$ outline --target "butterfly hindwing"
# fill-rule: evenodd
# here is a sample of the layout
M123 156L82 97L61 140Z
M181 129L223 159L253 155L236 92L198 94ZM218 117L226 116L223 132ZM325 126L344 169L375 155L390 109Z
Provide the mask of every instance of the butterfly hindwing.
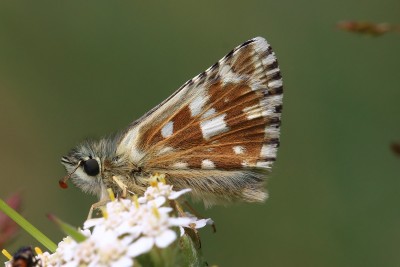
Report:
M242 199L249 201L262 201L266 196L264 190L265 170L269 170L276 157L277 148L279 144L279 130L282 105L282 82L277 61L273 51L265 39L258 37L248 41L237 47L204 72L187 82L170 97L133 124L122 138L118 149L120 153L126 153L140 166L149 171L158 171L166 173L168 179L177 187L194 187L194 195L200 197L210 195L229 200Z

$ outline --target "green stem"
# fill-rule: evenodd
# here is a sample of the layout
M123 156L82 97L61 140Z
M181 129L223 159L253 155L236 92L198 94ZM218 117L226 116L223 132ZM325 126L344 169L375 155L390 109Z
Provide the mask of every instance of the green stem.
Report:
M57 245L53 242L46 236L30 223L13 209L4 201L0 198L0 211L4 212L7 216L8 216L22 228L44 246L51 252L54 253L57 247Z

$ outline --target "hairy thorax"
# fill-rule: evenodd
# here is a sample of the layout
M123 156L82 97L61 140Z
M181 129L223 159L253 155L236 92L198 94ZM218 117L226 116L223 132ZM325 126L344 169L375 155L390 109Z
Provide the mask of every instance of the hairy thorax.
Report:
M132 194L142 194L149 185L149 181L150 173L145 172L143 169L132 162L128 159L124 158L120 158L114 161L110 160L104 160L103 164L102 173L102 180L104 188L110 188L118 195L122 194L124 187Z

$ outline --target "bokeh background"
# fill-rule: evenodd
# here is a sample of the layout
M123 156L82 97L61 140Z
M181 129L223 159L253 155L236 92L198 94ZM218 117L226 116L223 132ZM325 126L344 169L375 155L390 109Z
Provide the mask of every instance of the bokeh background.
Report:
M334 25L343 19L379 22L400 23L400 2L393 0L365 1L319 1L227 1L51 1L0 1L0 197L4 198L16 191L22 192L24 202L23 213L26 218L57 242L64 236L44 215L51 212L76 226L82 225L90 206L96 199L82 193L77 189L61 190L57 182L65 173L59 161L61 156L82 139L89 137L98 137L120 130L167 97L184 82L207 68L237 45L255 36L264 36L271 43L278 57L284 80L285 91L281 146L276 164L268 186L270 198L264 205L239 204L226 207L217 206L207 210L197 205L202 213L214 219L219 230L213 235L210 228L201 230L203 251L209 263L229 266L400 266L400 159L389 150L390 142L400 140L400 34L392 33L377 38L340 31ZM11 251L23 245L37 243L22 231L16 241L8 246Z

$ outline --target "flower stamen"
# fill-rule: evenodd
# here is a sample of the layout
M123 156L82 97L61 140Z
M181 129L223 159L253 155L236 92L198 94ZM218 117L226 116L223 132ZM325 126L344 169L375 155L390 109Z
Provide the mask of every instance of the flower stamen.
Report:
M108 219L109 216L108 215L107 209L103 206L101 207L100 208L100 209L102 213L102 215L104 219Z
M132 198L133 203L134 203L136 208L139 208L139 203L137 195L133 195Z
M113 201L115 200L115 196L114 193L111 188L108 188L107 191L109 195L110 200Z
M158 183L155 179L154 179L150 181L150 185L153 187L157 187Z
M162 174L159 179L160 179L160 182L164 184L166 184L165 176L166 175Z
M43 254L42 250L38 247L35 247L34 249L37 255L42 255Z
M159 211L155 205L152 209L153 214L155 215L157 219L161 219L159 218L161 217Z
M13 257L12 256L5 248L4 250L3 248L2 253L8 260L12 260Z

